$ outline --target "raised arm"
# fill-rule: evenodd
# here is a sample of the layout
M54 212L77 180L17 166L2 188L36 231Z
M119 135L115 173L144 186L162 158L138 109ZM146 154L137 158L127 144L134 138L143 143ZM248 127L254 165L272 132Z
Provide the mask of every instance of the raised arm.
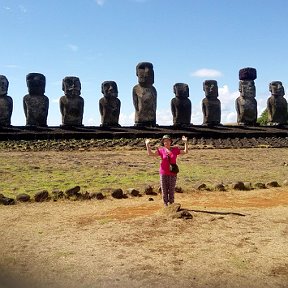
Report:
M181 149L180 154L187 154L188 152L188 138L186 136L182 136L182 140L184 143L184 150L182 150Z
M151 149L150 144L150 139L145 139L145 143L147 151L148 156L158 156L158 152L156 150L154 153Z

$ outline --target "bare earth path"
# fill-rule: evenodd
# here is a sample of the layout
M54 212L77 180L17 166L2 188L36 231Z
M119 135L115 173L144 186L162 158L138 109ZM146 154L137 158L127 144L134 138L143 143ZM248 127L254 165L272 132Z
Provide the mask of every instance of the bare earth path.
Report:
M56 202L18 204L13 206L0 206L0 287L50 287L54 288L107 287L222 287L288 287L288 189L286 185L278 188L246 191L206 192L185 191L181 194L176 194L176 201L183 207L192 211L193 220L172 219L165 214L160 195L155 196L153 201L149 201L147 196L117 200L109 197L105 200L75 201L63 200ZM206 160L208 167L218 159L222 167L229 169L229 159L233 159L233 164L238 161L238 152L228 151L203 151L198 150L181 159L182 163L192 160L195 165ZM259 154L269 172L281 170L283 180L285 171L280 161L284 161L288 150L281 150L281 155L277 156L275 149L267 156L272 159L266 160L264 151L260 149ZM261 165L256 163L257 150L250 150L255 163L255 174L257 179L266 176L260 170ZM241 213L246 216L215 214L196 212L192 210L198 210ZM60 155L54 161L54 165L63 160ZM239 157L244 160L248 158L241 152ZM82 153L88 163L89 154ZM139 159L139 152L135 153L135 159ZM48 159L40 153L41 158ZM188 181L185 177L181 183Z
M183 208L228 212L241 212L247 216L222 215L193 212L193 220L169 219L163 212L160 195L152 202L148 202L146 197L134 199L81 202L69 202L20 204L13 207L1 207L1 230L0 234L1 246L0 256L1 278L1 287L222 287L288 287L288 191L281 188L274 190L239 192L206 192L176 195Z

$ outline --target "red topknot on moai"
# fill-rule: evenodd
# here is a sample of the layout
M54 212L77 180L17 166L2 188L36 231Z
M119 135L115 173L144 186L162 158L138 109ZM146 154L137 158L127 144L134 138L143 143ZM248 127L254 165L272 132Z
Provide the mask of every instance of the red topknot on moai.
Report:
M243 68L239 70L239 80L253 80L257 79L257 72L255 68L247 67L248 68Z

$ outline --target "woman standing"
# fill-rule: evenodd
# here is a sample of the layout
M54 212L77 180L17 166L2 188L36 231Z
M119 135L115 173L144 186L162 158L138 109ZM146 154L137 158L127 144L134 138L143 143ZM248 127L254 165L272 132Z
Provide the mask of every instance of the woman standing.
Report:
M163 135L161 142L164 147L158 148L154 153L151 149L150 144L150 139L146 139L145 141L147 152L149 156L160 156L161 160L159 172L160 176L160 182L161 188L164 204L166 206L170 204L174 203L174 196L177 177L177 173L170 171L170 164L176 164L176 160L178 155L184 154L188 154L188 138L182 135L182 140L184 143L184 150L182 150L178 147L172 147L172 138L168 135Z

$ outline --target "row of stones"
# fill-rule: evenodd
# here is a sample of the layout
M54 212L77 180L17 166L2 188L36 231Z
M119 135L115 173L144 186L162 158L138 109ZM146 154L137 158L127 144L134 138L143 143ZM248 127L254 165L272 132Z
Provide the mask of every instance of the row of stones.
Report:
M7 197L0 193L0 204L7 205L13 205L17 202L32 202L34 199L34 202L41 202L53 200L54 201L58 201L59 199L82 200L88 200L93 199L102 200L107 197L101 192L94 193L84 192L85 193L80 192L80 186L76 186L69 189L64 192L57 189L52 191L51 195L47 190L43 190L35 193L32 200L31 196L25 193L22 193L16 196L16 199L11 198ZM123 199L128 198L128 195L135 197L140 197L142 196L139 190L132 188L128 189L126 194L122 189L111 189L111 196L116 199ZM157 195L157 193L153 191L153 187L149 186L144 189L144 194L149 195Z
M281 185L276 181L270 181L266 183L258 182L255 183L238 181L229 185L225 185L221 183L218 183L211 186L204 183L198 184L195 187L196 190L204 191L226 191L231 189L235 190L250 191L248 190L259 189L264 189L281 187ZM282 186L288 186L288 180L284 180ZM284 165L286 166L286 162Z
M53 190L51 196L47 190L40 191L34 194L33 198L35 202L42 202L51 200L56 201L60 199L81 200L89 200L93 199L102 200L107 197L101 192L94 193L90 193L86 191L85 193L80 192L81 189L79 185L69 189L64 192L60 190ZM238 181L229 186L221 183L215 184L212 188L204 183L198 185L194 188L199 191L226 191L230 189L245 191L255 189L263 189L275 187L282 187L277 181L272 181L265 183L256 182L253 186L251 182L246 182ZM139 190L133 188L129 188L126 193L120 188L116 189L112 189L110 193L111 197L117 199L125 199L130 197L141 197L142 195ZM17 202L32 202L30 195L23 193L16 196L16 199L10 198L0 194L0 204L7 205L13 205ZM148 185L144 190L144 194L150 196L156 196L160 193L161 195L161 188L159 187L157 193L152 186ZM183 189L180 187L176 187L175 190L176 193L184 193ZM288 180L283 181L283 186L288 186ZM154 199L150 197L148 200L153 201Z

